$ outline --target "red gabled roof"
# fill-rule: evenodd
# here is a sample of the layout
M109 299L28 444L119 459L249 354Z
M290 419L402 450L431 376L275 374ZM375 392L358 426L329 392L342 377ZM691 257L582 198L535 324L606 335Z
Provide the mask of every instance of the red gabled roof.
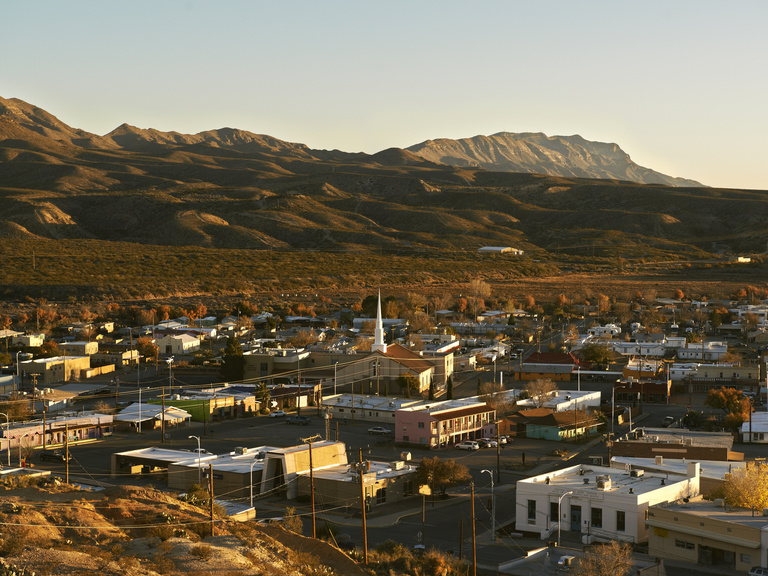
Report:
M398 344L387 345L385 356L394 360L419 373L427 371L434 367L432 363L426 360L416 353Z

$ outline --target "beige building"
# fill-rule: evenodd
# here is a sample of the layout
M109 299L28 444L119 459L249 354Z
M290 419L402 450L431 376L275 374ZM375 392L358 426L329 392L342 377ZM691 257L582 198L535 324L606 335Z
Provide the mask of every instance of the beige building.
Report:
M89 356L98 352L99 345L98 342L78 341L66 342L59 345L59 349L64 355L81 356Z
M768 566L766 551L768 547L768 517L753 514L751 510L726 508L723 500L709 501L697 498L688 501L661 507L654 506L648 509L646 522L649 532L649 555L657 557L745 572L754 566Z
M68 381L80 378L82 371L87 371L90 367L90 356L57 356L59 357L32 359L19 364L23 379L27 383L33 381L33 375L35 375L37 386L46 385L58 382Z

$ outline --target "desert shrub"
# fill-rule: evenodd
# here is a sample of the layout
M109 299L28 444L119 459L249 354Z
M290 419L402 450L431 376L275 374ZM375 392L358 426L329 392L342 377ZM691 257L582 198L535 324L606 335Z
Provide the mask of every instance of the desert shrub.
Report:
M156 525L158 526L153 526L147 529L147 536L152 537L156 537L164 542L170 538L174 536L174 530L172 526Z
M210 546L203 544L198 544L190 549L190 554L200 559L204 560L210 558L213 554L213 550Z
M303 524L300 517L295 514L295 507L287 507L285 515L279 525L284 529L301 535L303 531Z

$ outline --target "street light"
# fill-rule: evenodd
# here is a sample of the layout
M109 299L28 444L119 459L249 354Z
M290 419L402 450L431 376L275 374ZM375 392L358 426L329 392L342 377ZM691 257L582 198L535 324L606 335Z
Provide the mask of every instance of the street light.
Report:
M0 413L0 414L6 418L6 431L5 436L7 443L7 450L8 464L9 468L11 464L11 455L9 429L9 416L5 413Z
M19 439L19 467L22 467L22 439L30 435L28 433L24 433Z
M253 507L253 466L260 462L256 456L250 466L250 505L252 509Z
M495 499L494 490L493 473L489 470L485 469L480 472L482 473L489 473L491 480L491 506L492 528L492 537L495 541L496 534L495 533Z
M572 491L568 491L560 496L558 500L558 531L557 546L561 545L560 544L561 521L561 502L564 497L568 495L572 495L573 493Z
M174 359L172 356L166 359L166 361L169 367L169 394L172 395L173 380L172 377L172 367Z
M198 448L197 452L198 476L198 485L201 485L201 461L200 463L201 449L200 442L201 442L199 437L194 435L191 435L187 437L190 439L194 438L197 440Z
M20 371L19 356L21 352L22 351L17 351L16 356L17 379L19 383L19 387L21 384L21 378ZM17 390L16 385L16 380L14 380L13 386L13 390L14 396Z

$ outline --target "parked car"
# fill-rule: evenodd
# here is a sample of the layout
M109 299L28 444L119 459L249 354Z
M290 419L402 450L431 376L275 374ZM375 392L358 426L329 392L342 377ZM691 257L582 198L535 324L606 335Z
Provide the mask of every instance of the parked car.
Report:
M377 435L383 435L390 434L391 430L387 428L383 427L373 427L368 429L368 433L370 434Z
M665 416L662 420L662 426L664 427L668 427L672 425L675 421L675 418L672 416Z
M496 440L492 439L481 439L477 441L481 448L495 448L498 446L498 442Z
M286 423L290 424L303 425L308 425L311 421L309 417L296 415L295 416L291 416L286 419Z
M464 441L455 445L455 449L468 450L479 450L480 448L478 442L474 441Z
M196 448L192 450L190 450L194 453L198 453L202 455L211 455L212 453L206 449L204 448Z
M54 461L66 462L67 458L65 454L62 450L45 450L40 453L39 457L42 462L47 460Z
M768 576L768 568L764 567L752 567L748 573L748 576Z
M273 418L278 417L283 417L288 416L286 412L282 410L279 410L269 413L269 417Z

